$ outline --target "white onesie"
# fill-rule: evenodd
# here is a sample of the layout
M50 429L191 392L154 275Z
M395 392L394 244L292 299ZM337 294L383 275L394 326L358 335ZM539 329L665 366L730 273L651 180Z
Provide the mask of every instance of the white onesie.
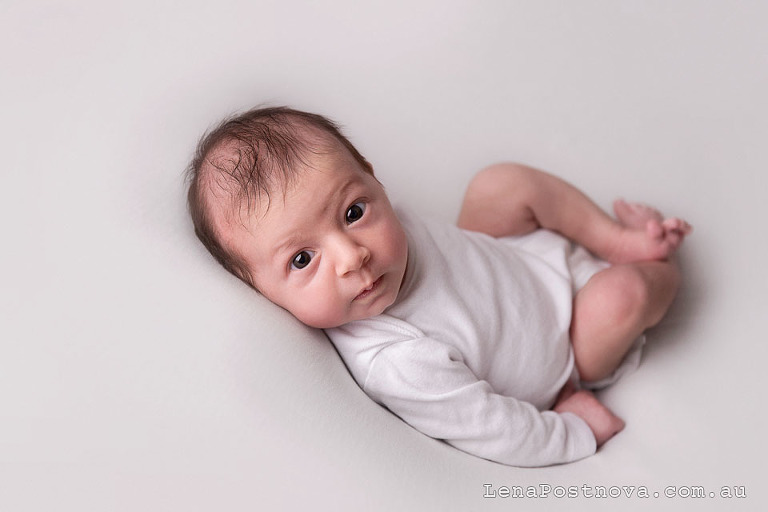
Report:
M571 378L577 378L569 332L573 295L594 273L608 266L560 235L542 229L525 236L497 239L484 234L465 231L448 224L425 220L407 211L397 210L409 243L407 271L396 302L381 315L326 330L355 380L369 396L421 432L477 456L514 466L541 466L573 461L595 453L595 439L587 423L574 414L549 411L563 385ZM639 340L631 357L626 358L622 373L639 362Z

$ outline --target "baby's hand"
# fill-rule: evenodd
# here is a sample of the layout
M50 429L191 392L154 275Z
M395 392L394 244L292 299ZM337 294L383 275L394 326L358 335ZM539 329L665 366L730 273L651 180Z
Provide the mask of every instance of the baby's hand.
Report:
M553 410L559 413L570 412L580 417L588 424L594 435L598 447L624 428L625 424L623 420L614 415L609 409L599 402L590 391L581 390L574 392L562 392Z

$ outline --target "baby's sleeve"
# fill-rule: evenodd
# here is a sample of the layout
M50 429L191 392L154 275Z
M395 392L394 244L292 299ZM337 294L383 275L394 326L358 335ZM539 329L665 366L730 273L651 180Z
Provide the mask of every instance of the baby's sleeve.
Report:
M595 438L585 421L573 414L538 410L532 404L497 394L486 381L479 380L465 364L459 351L451 346L429 338L420 338L392 344L377 354L371 365L363 387L372 398L386 407L416 429L433 438L440 439L461 450L483 458L514 466L531 467L570 462L593 454L596 449Z

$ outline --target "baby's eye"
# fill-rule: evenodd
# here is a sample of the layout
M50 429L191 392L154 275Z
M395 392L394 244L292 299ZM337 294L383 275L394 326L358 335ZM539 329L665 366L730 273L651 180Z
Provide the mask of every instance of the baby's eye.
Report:
M346 220L347 224L351 224L359 220L364 215L366 208L366 203L362 202L358 202L349 207L346 213Z
M308 266L312 259L314 255L314 253L310 251L302 251L296 255L291 262L291 270L300 270Z

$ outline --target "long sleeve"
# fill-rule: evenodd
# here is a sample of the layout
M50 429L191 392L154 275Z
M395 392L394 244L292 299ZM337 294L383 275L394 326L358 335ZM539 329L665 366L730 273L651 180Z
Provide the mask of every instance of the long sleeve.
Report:
M593 454L596 449L594 437L586 422L571 413L559 414L552 411L539 411L531 404L495 393L488 383L478 379L464 363L460 352L449 345L429 338L418 338L391 344L376 354L363 384L364 390L374 399L385 406L413 427L431 437L443 440L461 450L483 458L515 466L543 466L573 461Z

